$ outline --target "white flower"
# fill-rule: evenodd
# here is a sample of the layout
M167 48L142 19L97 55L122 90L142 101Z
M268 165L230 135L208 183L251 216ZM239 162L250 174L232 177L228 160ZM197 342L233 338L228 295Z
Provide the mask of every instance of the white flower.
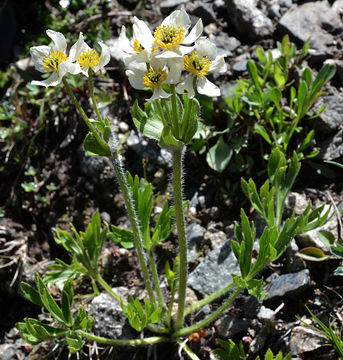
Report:
M172 13L166 18L163 21L160 26L155 29L154 36L155 44L163 50L161 53L156 55L157 58L170 58L181 57L193 50L194 47L184 46L182 45L192 45L200 36L203 30L202 20L200 18L188 35L186 35L191 25L190 19L183 7L181 10L177 10Z
M121 31L119 38L119 45L122 55L123 60L126 66L128 66L134 61L140 63L140 62L149 63L158 49L155 43L154 44L155 40L149 28L145 22L140 20L136 17L134 17L133 30L133 37L131 41L127 38L126 34L126 30L125 26L122 26Z
M195 85L199 93L205 95L212 97L219 96L220 94L220 90L218 86L209 81L206 77L207 73L215 72L222 73L228 70L224 59L224 55L217 55L217 48L211 41L204 37L202 37L195 42L195 50L189 55L184 55L184 67L186 71L190 73L184 82L177 85L176 92L182 93L186 90L190 98L195 96L194 85Z
M149 68L147 68L146 64L141 63L140 66L136 66L127 70L126 74L128 77L130 84L136 89L142 89L146 87L153 89L153 95L147 100L150 101L163 98L167 98L171 95L163 90L162 85L167 83L168 76L167 69L153 66L149 66Z
M98 42L101 48L101 55L99 55L94 49L89 47L85 42L82 32L80 32L78 41L71 47L70 53L70 58L77 62L80 66L83 73L88 77L88 73L89 67L96 73L106 65L107 65L110 60L110 51L108 47L102 42Z
M66 51L67 45L66 40L62 33L56 32L52 30L47 30L47 34L52 40L54 44L54 48L45 45L41 46L31 47L30 52L35 66L37 70L43 73L51 72L50 77L42 81L32 81L32 85L39 85L47 87L50 86L54 86L60 83L64 75L68 73L75 74L81 72L80 64L74 64L72 59L67 57Z

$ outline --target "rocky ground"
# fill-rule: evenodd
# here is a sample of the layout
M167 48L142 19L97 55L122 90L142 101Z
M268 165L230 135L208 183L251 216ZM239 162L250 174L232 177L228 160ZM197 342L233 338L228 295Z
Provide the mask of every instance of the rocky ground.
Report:
M51 92L43 110L45 125L40 129L38 111L12 101L13 106L20 106L22 119L28 112L35 130L41 129L34 138L21 137L11 149L5 140L0 143L1 168L0 177L0 341L0 359L67 359L66 348L49 343L33 348L20 339L14 325L25 317L37 317L41 310L23 299L19 287L20 281L32 282L34 271L43 274L56 257L68 261L68 256L54 243L51 230L56 226L67 229L71 220L77 229L84 229L94 211L99 210L102 220L118 225L127 225L123 201L108 163L101 158L91 157L84 152L82 145L86 130L61 87L61 92ZM137 133L132 123L129 108L137 94L130 87L119 59L117 45L121 25L129 26L134 15L146 20L152 28L174 9L184 6L194 22L201 16L205 27L205 33L226 56L229 72L216 79L225 94L227 84L245 76L247 60L254 59L257 44L272 50L286 33L299 47L310 37L310 51L305 61L316 72L325 63L334 64L337 70L323 97L315 104L318 110L323 102L328 105L323 114L309 125L316 130L316 145L322 150L316 160L322 165L324 160L343 162L343 58L343 1L241 0L190 1L182 0L130 1L100 1L102 14L69 23L70 32L86 31L95 22L108 20L110 24L110 38L107 42L111 49L112 59L107 69L107 76L95 78L98 91L112 95L102 105L101 110L117 128L125 163L129 171L146 177L164 199L170 195L169 180L171 168L171 155ZM343 303L342 277L332 275L340 260L331 257L323 262L308 261L298 256L299 250L310 243L325 249L315 233L295 239L283 257L264 271L268 295L261 303L244 292L226 313L206 330L206 337L190 345L201 359L215 359L211 351L217 346L215 338L232 339L237 343L242 340L251 360L263 355L269 347L274 351L292 352L294 359L338 359L333 348L323 347L327 340L318 333L303 325L298 318L310 319L305 304L324 321L335 320L338 329L342 329ZM250 208L239 189L230 200L218 190L225 180L226 173L217 174L207 166L204 156L190 149L185 156L185 197L189 200L187 233L190 267L188 302L196 301L230 282L230 274L240 272L229 246L235 221L239 221L239 207ZM333 203L331 220L323 228L342 238L341 211L343 207L342 173L333 166L329 178L322 168L315 169L305 161L286 208L300 214L309 198L315 206ZM23 4L19 1L0 10L0 15L9 22L9 35L3 45L3 63L13 66L12 82L1 94L3 103L9 100L9 91L37 76L28 59L18 59L24 45L20 39L20 30L29 28L29 20L18 14ZM142 284L134 251L123 249L112 242L106 242L102 261L105 278L125 296L132 294L142 296ZM120 309L105 293L94 298L81 300L95 318L94 333L117 338L134 336ZM179 359L177 349L168 344L148 348L118 350L90 345L85 350L84 358L129 359ZM34 177L42 194L49 194L45 201L22 188L21 184L31 177L26 173L30 164L37 170ZM161 270L165 259L174 256L175 234L158 250ZM90 290L90 283L84 281L74 284L81 295ZM87 108L87 88L74 86ZM219 98L214 104L218 118L226 116ZM53 12L61 11L58 2L48 1L44 4ZM192 323L212 309L206 306L202 312L187 320ZM255 218L259 236L263 225ZM47 192L45 188L52 182L55 186Z

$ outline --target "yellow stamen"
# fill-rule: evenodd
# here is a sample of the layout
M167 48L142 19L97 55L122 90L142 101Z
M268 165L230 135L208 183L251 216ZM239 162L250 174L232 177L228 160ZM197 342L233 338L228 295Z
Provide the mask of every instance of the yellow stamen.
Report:
M138 54L144 50L145 50L144 48L138 40L139 39L134 39L133 45L134 51ZM156 46L154 47L152 47L151 50L152 53L156 53L158 51L158 47Z
M59 64L67 60L68 56L63 52L59 50L51 50L48 55L44 56L42 61L43 63L43 67L45 68L45 72L49 72L53 71L58 72L58 68Z
M144 48L138 40L139 39L135 39L133 43L133 47L136 53L139 54L142 50L143 52Z
M155 42L159 47L170 50L173 46L181 44L185 37L185 35L184 37L186 31L183 27L177 26L164 25L162 26L157 27L154 33Z
M210 65L212 62L208 60L207 56L205 56L199 57L199 56L196 51L193 51L190 56L186 55L184 57L184 66L185 70L193 74L193 76L198 76L202 78L208 74L209 69Z
M100 60L100 58L97 52L93 49L89 49L87 50L82 52L81 56L79 57L78 61L81 67L84 71L86 71L90 68L95 68L98 64Z
M168 76L166 72L160 68L156 69L154 68L150 68L149 70L145 72L145 76L143 78L143 82L147 87L155 89L155 88L159 88L167 78L167 76Z

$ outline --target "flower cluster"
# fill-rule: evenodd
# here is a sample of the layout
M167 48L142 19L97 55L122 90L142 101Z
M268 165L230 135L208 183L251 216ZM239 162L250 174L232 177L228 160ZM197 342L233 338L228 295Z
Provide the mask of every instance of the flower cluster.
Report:
M68 73L74 74L83 73L87 76L89 71L97 72L109 62L110 58L109 48L101 42L99 42L102 51L100 56L96 51L88 46L85 42L82 33L80 33L78 41L72 46L68 56L67 51L67 43L63 34L52 30L47 30L47 35L52 39L53 47L47 46L41 46L31 47L30 52L35 66L37 70L43 73L51 73L51 75L46 79L42 81L32 81L32 84L39 85L47 87L59 84L64 76Z
M152 34L147 24L135 17L133 24L133 37L130 41L126 35L126 28L122 26L119 42L123 60L128 69L126 73L132 86L137 89L147 87L153 90L152 100L169 97L170 95L163 90L162 84L174 84L178 93L187 92L189 97L193 98L195 94L195 89L201 94L213 97L220 95L220 89L207 79L207 75L212 72L224 73L227 69L223 55L218 55L216 47L208 38L202 37L203 27L201 18L191 30L191 20L185 10L181 9L175 11L165 19L155 30ZM187 75L183 78L182 71L186 71Z

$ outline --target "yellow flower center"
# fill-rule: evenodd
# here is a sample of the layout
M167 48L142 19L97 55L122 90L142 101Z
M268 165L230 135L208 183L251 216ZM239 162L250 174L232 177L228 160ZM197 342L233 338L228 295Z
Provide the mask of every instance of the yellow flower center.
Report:
M135 52L138 54L142 51L144 50L144 48L138 40L139 39L135 39L133 43L133 47ZM158 51L158 47L156 46L154 47L152 47L151 51L152 53L156 53Z
M135 39L133 43L133 46L134 50L138 55L142 50L143 52L144 48L140 43L138 40L139 39Z
M86 71L90 68L93 68L97 66L100 60L100 58L97 52L93 49L89 49L87 50L82 52L82 53L77 61L78 61L81 67L84 71Z
M190 56L186 55L184 57L184 66L185 70L193 74L193 76L198 76L202 78L208 74L209 69L210 65L212 62L208 60L207 56L205 56L199 57L199 56L196 51L193 51Z
M154 33L155 42L159 47L170 50L173 46L181 44L185 37L185 35L184 37L186 31L183 27L177 26L164 25L162 26L157 27Z
M143 78L143 82L147 87L155 89L155 88L159 88L167 78L167 76L168 76L166 72L160 68L156 69L154 68L150 68L149 70L145 72L145 76Z
M44 56L42 61L43 63L43 67L45 68L45 72L49 72L53 71L58 72L58 68L59 64L67 60L68 56L63 52L59 50L51 50L48 55Z

